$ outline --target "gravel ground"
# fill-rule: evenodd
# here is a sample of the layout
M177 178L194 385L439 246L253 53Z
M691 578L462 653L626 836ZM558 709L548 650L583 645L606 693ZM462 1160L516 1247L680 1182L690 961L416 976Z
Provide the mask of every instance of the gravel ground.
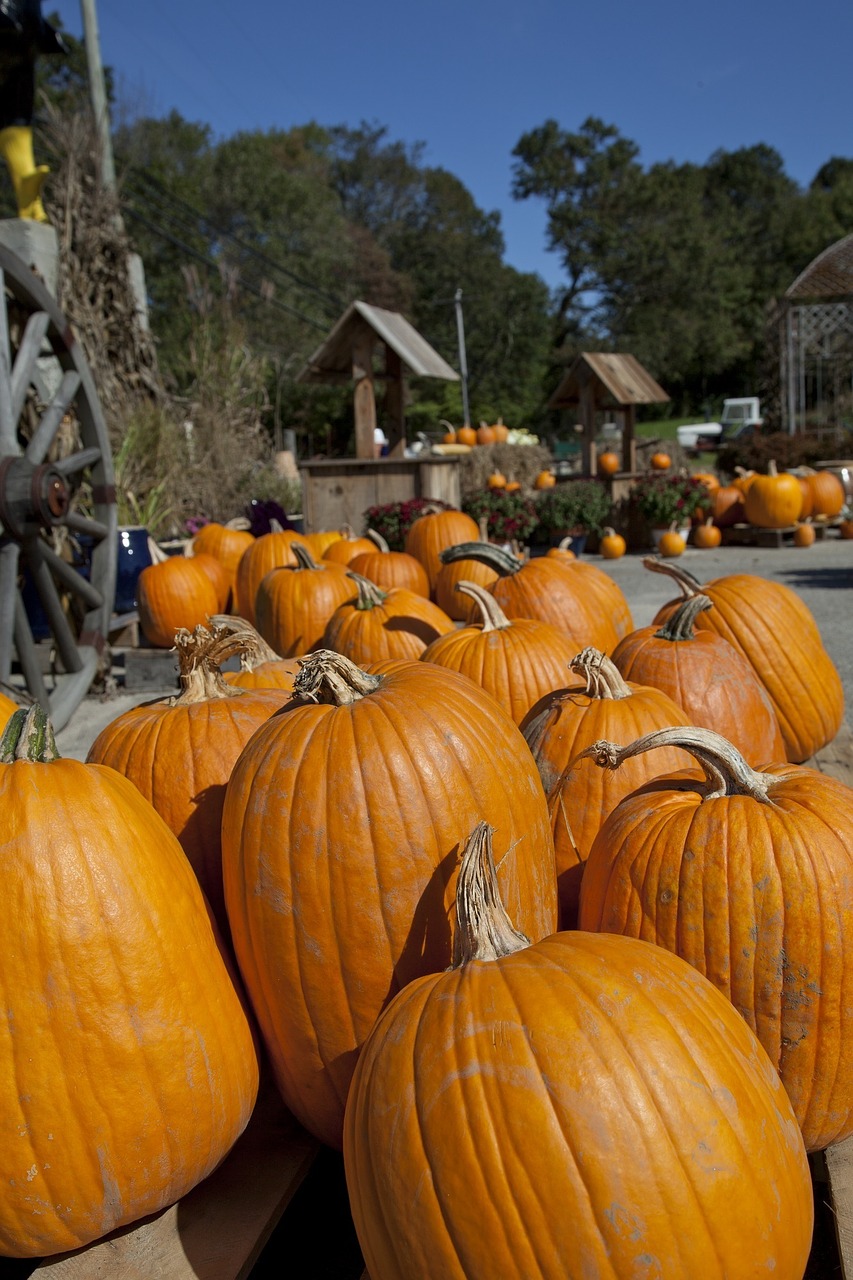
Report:
M688 548L678 562L702 582L730 573L751 573L783 583L799 593L816 618L826 646L841 674L848 712L853 704L853 542L830 537L807 548L760 549L745 547L726 547L711 551ZM61 755L82 760L101 728L129 707L173 691L165 688L160 695L155 690L133 695L120 692L105 700L95 696L87 697L75 711L68 725L56 736ZM644 569L641 555L630 554L617 561L604 561L599 557L589 557L589 561L605 569L619 583L630 602L636 627L648 625L661 605L679 593L663 576Z

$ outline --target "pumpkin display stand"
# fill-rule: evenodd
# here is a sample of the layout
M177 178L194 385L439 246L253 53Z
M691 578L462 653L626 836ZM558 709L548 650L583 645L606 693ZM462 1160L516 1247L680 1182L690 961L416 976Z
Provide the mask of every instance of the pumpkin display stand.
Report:
M753 546L764 549L780 548L793 545L797 526L793 525L778 529L771 529L741 523L721 528L723 546ZM812 525L816 540L824 540L830 530L835 531L841 523L837 520L815 520Z

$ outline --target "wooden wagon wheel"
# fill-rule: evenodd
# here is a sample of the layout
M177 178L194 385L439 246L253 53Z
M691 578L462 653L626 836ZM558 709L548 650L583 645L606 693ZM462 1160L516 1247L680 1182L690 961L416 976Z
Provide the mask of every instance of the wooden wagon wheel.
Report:
M87 362L70 326L49 291L19 257L0 244L0 688L22 682L30 696L48 709L56 729L63 727L90 688L105 649L115 592L117 519L112 458L107 430ZM46 647L37 644L21 593L25 578L33 585L52 638L49 665L41 659ZM84 545L91 549L84 567L68 550Z

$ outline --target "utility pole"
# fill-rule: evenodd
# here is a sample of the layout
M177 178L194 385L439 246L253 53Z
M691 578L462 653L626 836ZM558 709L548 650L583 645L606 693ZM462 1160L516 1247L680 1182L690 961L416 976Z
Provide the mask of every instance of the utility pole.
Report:
M102 180L106 188L114 191L116 186L115 172L110 133L110 126L100 48L100 43L95 4L95 0L81 0L81 6L91 99L100 144Z
M470 416L468 398L468 377L462 306L462 288L457 288L455 292L455 302L458 338L461 385L463 410L463 424L470 427Z

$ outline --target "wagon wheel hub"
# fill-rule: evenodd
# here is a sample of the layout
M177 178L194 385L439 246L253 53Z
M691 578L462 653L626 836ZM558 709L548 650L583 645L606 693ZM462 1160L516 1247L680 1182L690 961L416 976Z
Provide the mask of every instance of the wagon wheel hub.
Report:
M7 457L0 460L0 524L9 536L19 541L41 529L49 529L61 522L69 510L71 498L69 485L61 473L51 464L33 464L24 457Z

